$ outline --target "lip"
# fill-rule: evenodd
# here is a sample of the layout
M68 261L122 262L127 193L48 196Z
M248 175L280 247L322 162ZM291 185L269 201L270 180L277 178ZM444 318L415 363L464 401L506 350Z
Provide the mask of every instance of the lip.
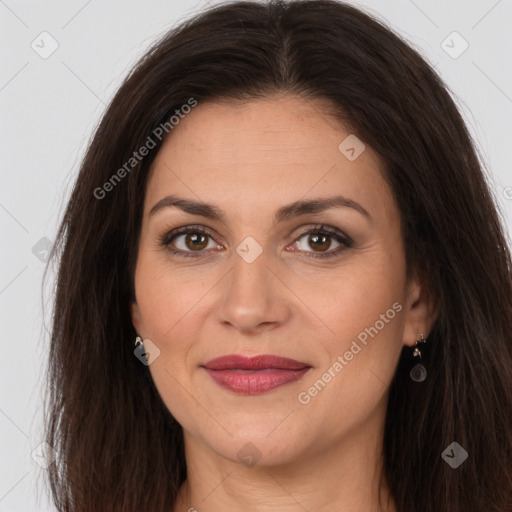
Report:
M202 366L214 381L220 386L237 393L250 395L261 394L286 384L299 380L308 372L311 366L306 363L283 357L271 355L263 355L248 357L235 354L213 359Z
M223 356L210 360L202 366L212 370L228 370L232 369L251 370L275 369L286 370L300 370L310 366L306 363L287 358L268 354L249 357L235 354Z

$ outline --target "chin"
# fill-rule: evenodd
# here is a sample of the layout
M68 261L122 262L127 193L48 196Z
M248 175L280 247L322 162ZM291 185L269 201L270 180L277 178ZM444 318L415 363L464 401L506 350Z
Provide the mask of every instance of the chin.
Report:
M193 435L200 437L204 443L221 456L232 461L249 467L258 466L276 466L291 463L306 449L307 441L302 433L284 430L280 431L278 425L282 422L282 418L277 421L272 420L255 423L252 419L249 424L236 424L225 421L222 428L215 429L215 434L210 428L207 432L200 427Z

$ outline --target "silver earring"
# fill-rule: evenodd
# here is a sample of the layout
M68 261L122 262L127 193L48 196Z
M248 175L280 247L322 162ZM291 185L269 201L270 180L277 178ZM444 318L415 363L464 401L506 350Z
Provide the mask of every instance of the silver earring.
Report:
M427 371L424 365L418 362L410 371L410 377L413 381L418 382L422 382L426 379L427 375ZM413 350L413 356L415 360L421 360L422 358L421 347L420 349L419 344L424 344L427 340L425 339L423 334L421 334L421 339L417 341Z
M140 336L137 336L135 340L135 341L134 345L136 349L139 345L140 345L144 346L144 342Z

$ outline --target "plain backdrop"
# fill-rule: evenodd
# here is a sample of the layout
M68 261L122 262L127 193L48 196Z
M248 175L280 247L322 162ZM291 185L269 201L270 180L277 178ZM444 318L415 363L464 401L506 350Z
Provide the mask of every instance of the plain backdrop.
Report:
M42 295L42 277L46 258L81 159L101 114L127 72L153 41L178 22L216 1L166 0L124 1L76 0L69 1L0 0L0 141L1 177L0 200L1 259L0 282L1 331L3 356L0 360L0 512L41 512L54 510L46 495L41 455L44 451L42 431L42 382L48 344L51 297ZM512 74L510 64L512 0L365 0L351 3L375 14L408 39L434 66L453 92L490 171L493 188L510 233L512 222L512 176L509 159L512 106ZM43 320L43 298L47 305Z

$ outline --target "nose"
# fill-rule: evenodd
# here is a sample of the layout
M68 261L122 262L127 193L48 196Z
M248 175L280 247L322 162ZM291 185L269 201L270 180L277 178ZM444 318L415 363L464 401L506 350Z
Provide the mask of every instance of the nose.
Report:
M287 322L291 315L290 292L278 270L270 267L271 259L264 249L263 251L254 261L246 260L237 253L234 257L233 267L225 279L225 294L219 310L219 319L221 323L245 334L257 334L280 326Z

